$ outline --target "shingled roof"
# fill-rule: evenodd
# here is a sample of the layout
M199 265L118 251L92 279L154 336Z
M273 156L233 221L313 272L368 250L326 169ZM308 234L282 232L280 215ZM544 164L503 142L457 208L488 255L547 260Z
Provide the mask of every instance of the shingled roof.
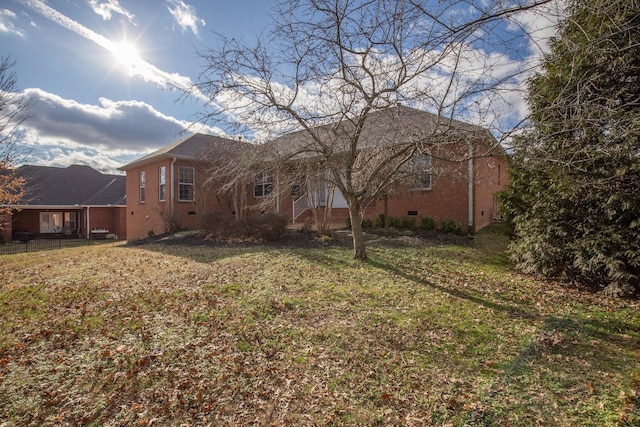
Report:
M358 149L367 149L387 145L391 146L413 141L423 140L426 144L459 139L466 140L470 138L476 138L487 141L492 145L495 141L488 131L482 127L451 119L428 112L405 106L400 105L388 109L371 112L362 130L358 145ZM303 130L286 134L267 143L270 152L277 152L282 157L292 156L296 158L313 157L324 150L312 138L308 131ZM312 129L335 154L348 149L349 140L355 131L353 123L347 120L319 126Z
M78 165L72 165L66 168L26 165L19 168L17 174L25 179L25 193L22 206L66 206L81 205L88 206L126 205L126 176L104 174L88 166Z
M186 160L201 160L207 157L217 145L223 145L236 144L240 145L245 143L217 136L197 133L193 135L164 147L119 168L120 170L124 171L166 158L172 159L175 158Z

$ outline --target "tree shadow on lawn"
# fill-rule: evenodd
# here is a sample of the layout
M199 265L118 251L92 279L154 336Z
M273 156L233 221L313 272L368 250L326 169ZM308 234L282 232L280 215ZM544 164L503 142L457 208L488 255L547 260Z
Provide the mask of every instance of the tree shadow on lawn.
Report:
M551 307L552 313L545 313L530 303L508 304L503 296L501 301L491 300L480 295L451 285L439 284L422 276L417 268L404 266L400 268L394 265L394 261L377 253L375 258L368 261L370 265L411 281L491 310L502 312L513 318L539 325L533 333L523 334L524 339L518 353L501 366L483 400L482 407L469 413L467 419L470 425L480 425L500 423L509 406L517 406L517 411L526 413L526 406L542 401L548 412L537 414L539 423L540 416L550 423L554 423L554 414L568 410L578 401L588 402L589 411L595 412L604 400L619 407L614 413L621 414L617 425L628 425L640 419L640 369L637 364L640 359L640 322L637 317L628 321L614 314L607 316L612 308L604 306L594 310L589 303L582 314L579 302L567 302L565 307ZM561 315L563 309L575 306L571 314ZM617 378L617 384L611 384L612 377ZM633 314L633 306L638 304L631 303L629 309ZM597 318L599 314L604 314L603 321ZM554 283L548 286L560 286Z
M539 313L532 311L528 311L516 305L508 305L489 300L461 289L442 285L436 283L432 280L428 280L420 276L419 272L416 268L404 266L401 268L396 267L391 259L385 259L378 253L375 258L367 261L369 265L386 271L410 281L415 282L450 295L461 299L466 300L489 309L500 311L519 318L528 319L534 321L538 321L541 319Z
M550 329L578 331L584 334L587 338L608 341L615 340L621 344L625 343L631 348L635 346L640 351L640 315L635 318L635 323L622 320L618 318L607 318L606 321L596 319L590 312L576 320L567 316L543 315L537 307L527 307L526 303L518 304L506 304L502 302L493 301L462 289L438 284L421 276L416 268L408 267L399 268L394 265L392 260L383 258L379 253L375 258L366 262L371 265L403 278L423 285L447 294L473 303L491 310L499 311L516 318L543 323L538 332L543 333ZM612 310L607 307L602 307L604 313ZM639 306L637 304L630 302L631 306ZM553 283L548 286L560 286ZM619 301L624 305L626 301Z

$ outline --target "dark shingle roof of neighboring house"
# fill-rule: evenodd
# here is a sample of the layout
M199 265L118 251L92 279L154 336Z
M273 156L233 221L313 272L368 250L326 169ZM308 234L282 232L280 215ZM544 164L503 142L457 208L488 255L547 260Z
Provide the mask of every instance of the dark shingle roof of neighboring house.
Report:
M224 144L225 145L234 144L239 146L246 143L217 136L197 133L193 135L157 150L145 156L135 160L119 168L120 170L125 171L132 168L163 159L171 159L175 158L187 160L202 160L208 157L216 145Z
M112 175L104 174L88 166L74 165L64 168L41 166L25 165L17 169L17 174L25 179L24 194L22 206L56 206L63 205L67 206L78 205L100 206L113 205L126 205L126 179L124 175Z

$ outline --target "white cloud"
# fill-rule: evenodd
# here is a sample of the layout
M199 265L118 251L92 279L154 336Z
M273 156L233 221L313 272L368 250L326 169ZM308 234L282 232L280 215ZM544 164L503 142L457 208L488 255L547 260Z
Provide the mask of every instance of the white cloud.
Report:
M111 20L113 13L117 14L122 15L128 19L133 24L135 16L120 5L118 0L89 0L88 2L91 7L95 13L99 15L105 20Z
M14 25L12 21L16 18L16 14L10 10L4 9L0 9L0 33L6 33L18 35L19 37L23 37L26 35L21 31Z
M104 173L116 174L120 173L117 169L131 160L130 156L124 156L116 154L106 154L102 152L85 147L69 148L56 145L48 145L46 146L39 146L32 154L29 163L33 165L64 167L72 165L87 165Z
M529 48L532 56L538 57L547 52L549 47L548 44L549 39L555 35L559 22L566 16L567 4L567 0L554 0L549 3L520 13L514 16L509 23L513 26L523 28L529 36Z
M126 159L124 162L171 143L193 132L199 132L222 135L221 129L194 124L163 114L147 104L139 101L115 101L102 97L97 105L84 104L33 88L22 91L21 96L33 102L29 118L23 124L27 133L26 142L39 147L58 147L61 151L51 153L57 160L45 156L42 149L35 149L29 163L52 163L64 165L70 162L87 164L89 156L95 164L103 164L109 167L119 159Z
M206 25L206 22L202 19L198 17L194 6L186 4L181 0L167 0L169 4L174 6L173 9L170 5L168 9L178 25L181 27L182 31L191 30L197 37L199 33L199 27Z

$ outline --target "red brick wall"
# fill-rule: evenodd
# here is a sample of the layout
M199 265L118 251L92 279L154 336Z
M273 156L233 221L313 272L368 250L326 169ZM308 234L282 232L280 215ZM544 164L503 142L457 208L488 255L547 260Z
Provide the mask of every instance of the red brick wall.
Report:
M508 183L508 178L506 172L506 166L502 158L498 157L490 158L478 158L474 163L474 173L475 177L474 190L474 231L478 231L482 228L492 223L500 218L499 207L495 198L495 194L503 189Z
M118 207L114 209L114 228L119 239L127 239L126 216L127 213L126 206L121 206L123 207Z
M399 189L396 195L390 196L387 202L387 215L391 217L404 218L409 217L409 211L417 212L417 216L410 216L416 219L416 226L420 223L420 217L432 217L438 224L441 219L452 219L456 221L466 230L468 221L468 197L467 162L452 163L450 162L438 164L437 160L433 160L434 171L431 189L423 190ZM383 200L368 200L363 207L364 217L374 221L378 215L385 212L385 204ZM332 224L346 223L349 216L348 209L334 209L331 219ZM292 213L292 198L285 194L281 194L280 209L291 217Z
M13 220L12 225L13 231L20 231L29 232L35 235L38 235L40 230L39 225L39 210L24 209L17 212L14 211Z
M98 228L108 229L110 234L116 234L119 239L126 239L126 221L125 217L126 209L125 207L91 207L88 209L89 213L89 231ZM82 234L86 237L86 232ZM83 220L84 228L86 225Z
M127 238L132 240L147 237L151 232L155 235L162 234L168 231L168 222L171 217L171 182L172 178L171 165L171 159L164 159L156 162L135 168L126 171L126 192L127 196L126 219L126 226ZM197 229L209 213L223 210L212 191L207 191L203 186L207 178L204 165L177 159L173 166L174 211L181 229ZM195 202L185 202L179 201L179 166L195 167ZM166 185L165 192L165 201L159 201L159 166L165 166ZM140 202L140 192L139 181L140 173L145 170L145 202Z

